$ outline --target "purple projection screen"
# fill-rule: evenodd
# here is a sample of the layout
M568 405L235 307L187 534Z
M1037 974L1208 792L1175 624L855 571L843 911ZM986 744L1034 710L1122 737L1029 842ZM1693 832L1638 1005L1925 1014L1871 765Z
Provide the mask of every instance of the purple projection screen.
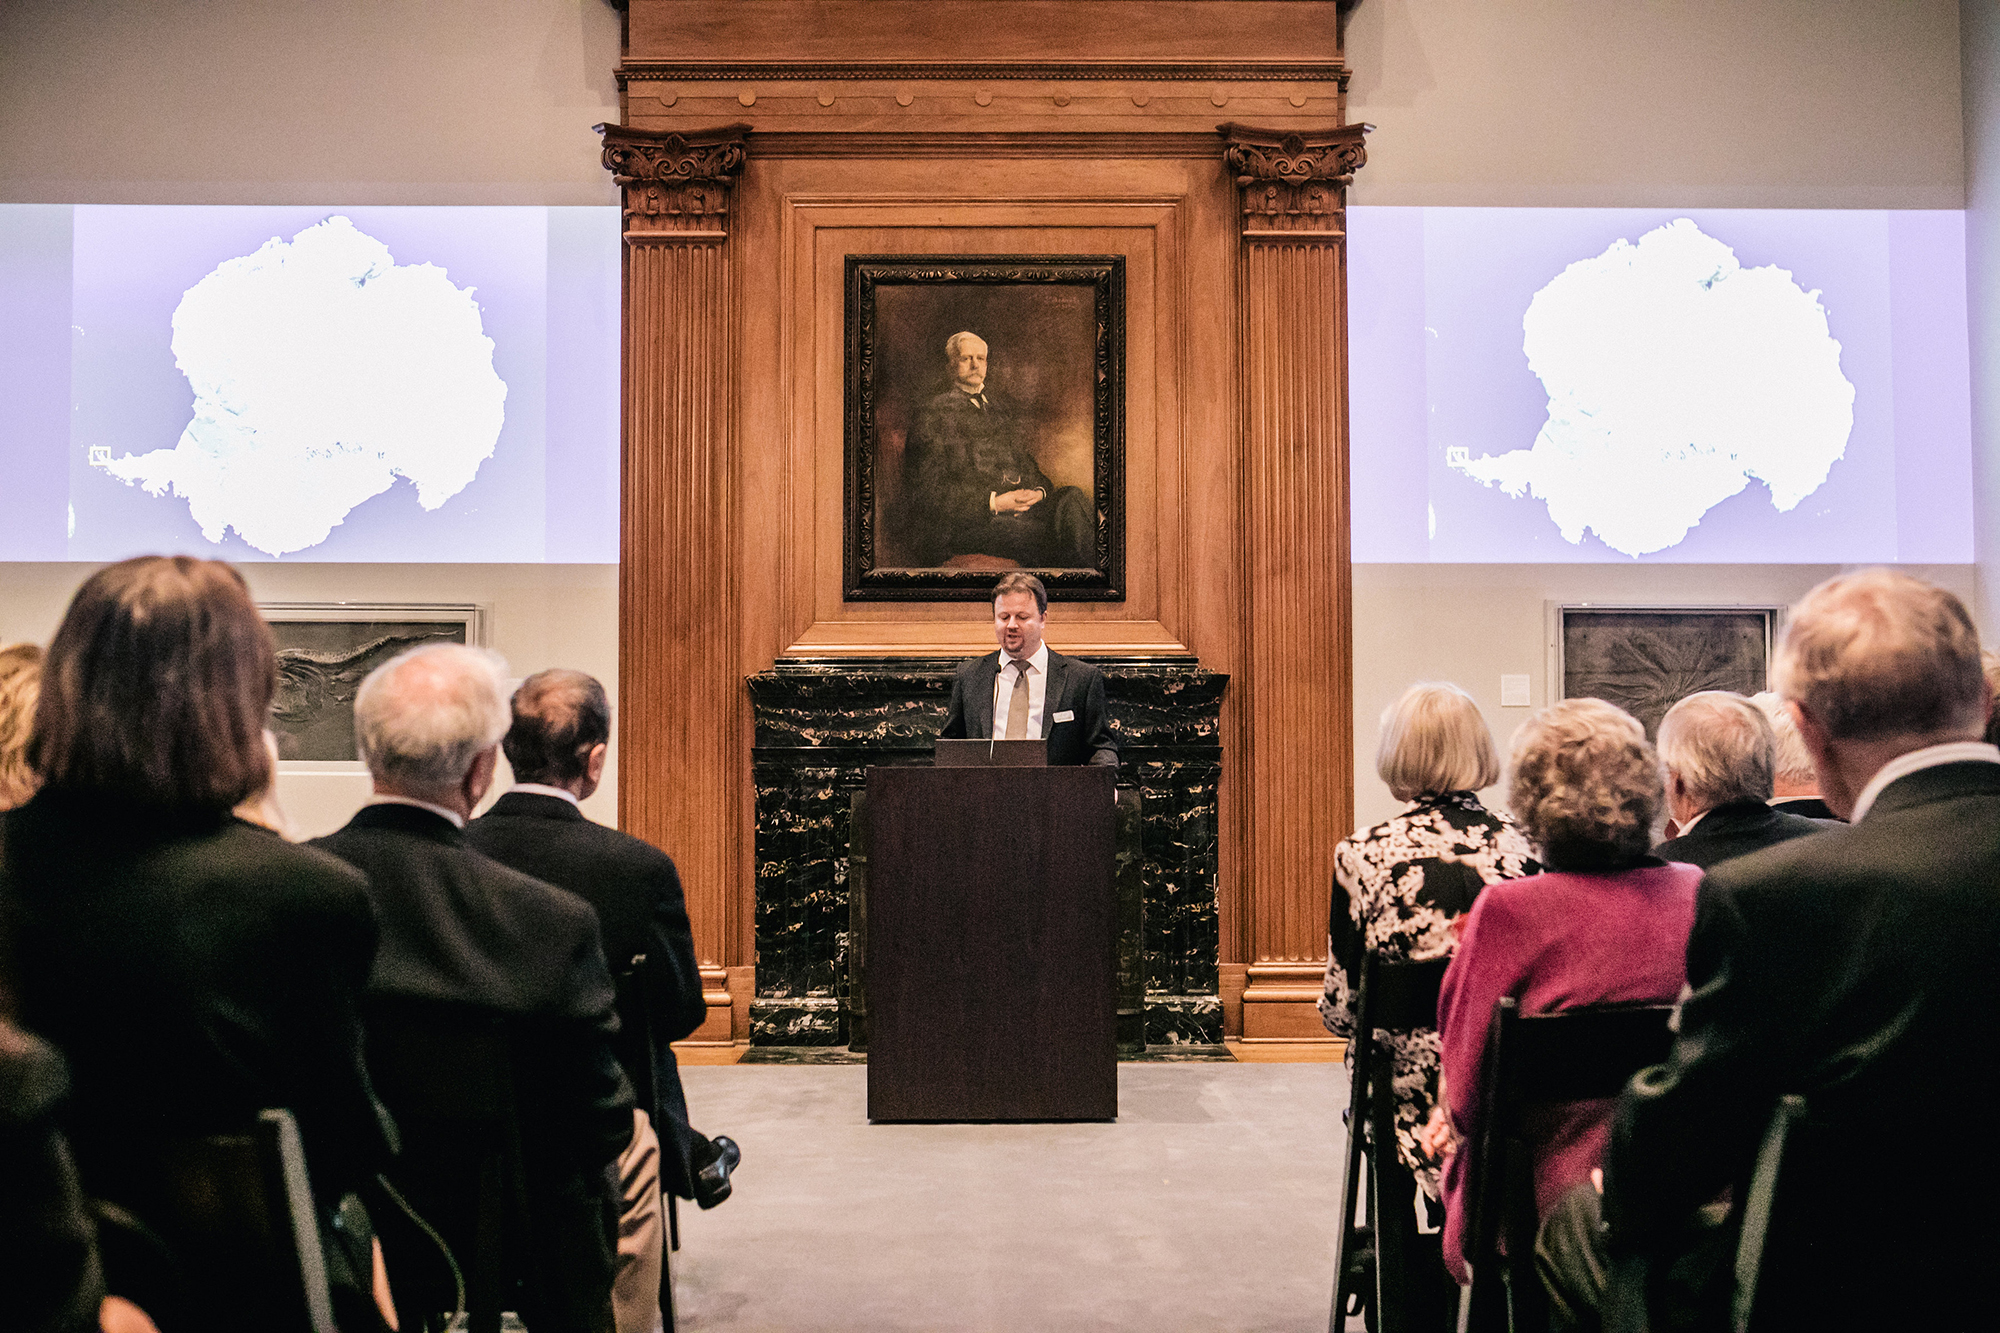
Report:
M0 560L107 560L147 551L186 551L238 560L609 563L618 559L619 217L617 208L0 207ZM1359 562L1967 563L1972 559L1969 390L1963 214L1954 212L1357 208L1349 210L1353 556Z
M619 223L616 208L310 207L121 207L0 205L0 444L8 479L0 488L0 559L100 561L161 550L236 560L613 563L618 559Z
M1970 419L1963 214L1955 212L1358 208L1349 213L1353 555L1360 562L1968 563L1971 553Z

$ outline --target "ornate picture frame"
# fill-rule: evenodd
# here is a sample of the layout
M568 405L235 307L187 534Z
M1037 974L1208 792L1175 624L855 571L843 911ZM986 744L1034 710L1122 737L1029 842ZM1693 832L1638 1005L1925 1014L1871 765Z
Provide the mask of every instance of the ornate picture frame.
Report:
M1552 605L1552 649L1561 698L1596 697L1625 709L1644 724L1648 738L1655 738L1661 717L1674 703L1692 693L1721 689L1748 695L1764 690L1784 607L1751 605L1661 606L1593 604Z
M1055 600L1124 600L1125 260L1116 255L849 255L845 275L845 420L844 597L850 601L983 600L1002 571L1020 568L1036 573Z
M485 609L473 604L283 602L258 605L276 638L279 673L270 726L279 743L280 771L363 772L354 743L353 703L361 681L377 666L405 650L432 641L485 646Z

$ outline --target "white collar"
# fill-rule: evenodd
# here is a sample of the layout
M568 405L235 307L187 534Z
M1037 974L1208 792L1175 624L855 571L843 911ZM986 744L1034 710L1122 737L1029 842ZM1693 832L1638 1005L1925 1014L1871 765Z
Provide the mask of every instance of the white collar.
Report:
M1678 830L1676 837L1685 837L1710 811L1705 810L1692 817L1684 824L1677 825Z
M367 805L385 805L392 804L409 806L431 812L451 822L455 828L462 830L466 827L466 819L456 811L436 804L400 795L376 792L368 798Z
M516 782L510 789L509 794L522 794L555 797L566 801L580 808L580 801L574 793L564 788L536 783Z
M1883 790L1896 780L1928 768L1956 762L1979 762L2000 763L2000 748L1986 742L1960 741L1924 747L1898 756L1882 766L1867 783L1856 800L1850 822L1859 823L1868 813Z
M1003 675L1010 661L1025 660L1036 674L1046 676L1048 663L1049 649L1045 639L1027 659L1012 659L1003 648L999 655L999 670Z

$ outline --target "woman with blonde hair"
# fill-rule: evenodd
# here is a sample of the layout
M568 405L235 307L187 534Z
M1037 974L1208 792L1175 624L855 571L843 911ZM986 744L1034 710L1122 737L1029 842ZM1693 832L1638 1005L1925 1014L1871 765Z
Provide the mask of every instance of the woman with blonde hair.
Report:
M34 644L23 643L0 648L0 812L22 804L33 795L39 784L27 760L27 748L39 691L43 651Z
M1364 952L1374 951L1384 961L1427 961L1449 957L1458 943L1454 927L1485 885L1537 871L1529 844L1509 816L1484 808L1475 792L1497 781L1500 772L1491 735L1474 699L1450 683L1421 682L1410 687L1382 716L1376 768L1395 798L1410 804L1401 814L1343 840L1336 848L1325 992L1319 1003L1323 1022L1336 1037L1353 1036L1355 994ZM1440 1186L1437 1168L1418 1144L1418 1134L1439 1095L1439 1038L1435 1028L1388 1031L1396 1099L1396 1168L1380 1182L1389 1201L1378 1216L1378 1225L1407 1228L1406 1252L1419 1256L1401 1285L1412 1327L1440 1328L1450 1323L1453 1289L1438 1248ZM1431 1225L1418 1229L1420 1207Z
M1474 1140L1481 1121L1482 1066L1495 1003L1512 996L1527 1015L1598 1003L1671 1002L1685 985L1685 951L1702 871L1691 865L1667 863L1650 854L1652 828L1665 798L1659 759L1636 719L1601 699L1565 699L1524 724L1512 744L1509 806L1544 866L1543 873L1494 887L1473 906L1441 993L1439 1011L1450 1125L1461 1142ZM1563 1194L1589 1183L1603 1156L1614 1101L1577 1102L1545 1112L1531 1127L1537 1206L1545 1219ZM1469 1153L1453 1152L1447 1160L1445 1256L1455 1274L1464 1275Z

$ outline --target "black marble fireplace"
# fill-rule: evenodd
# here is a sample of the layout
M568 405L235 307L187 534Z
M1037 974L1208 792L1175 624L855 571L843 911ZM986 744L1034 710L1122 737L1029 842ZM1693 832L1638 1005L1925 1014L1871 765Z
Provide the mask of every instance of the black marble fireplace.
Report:
M756 1046L843 1046L865 1035L857 1016L866 1007L850 983L849 849L853 799L873 765L929 764L933 740L944 719L956 658L842 659L786 660L748 680L753 707L756 810L756 992L750 1007L751 1043ZM1120 942L1121 1048L1218 1044L1222 1039L1222 1011L1217 989L1217 795L1221 764L1218 708L1229 677L1203 669L1193 657L1129 659L1090 657L1105 674L1112 729L1119 744L1121 803L1130 811L1129 791L1137 794L1137 830L1123 817L1121 846L1135 848L1137 864L1118 868L1128 905Z

